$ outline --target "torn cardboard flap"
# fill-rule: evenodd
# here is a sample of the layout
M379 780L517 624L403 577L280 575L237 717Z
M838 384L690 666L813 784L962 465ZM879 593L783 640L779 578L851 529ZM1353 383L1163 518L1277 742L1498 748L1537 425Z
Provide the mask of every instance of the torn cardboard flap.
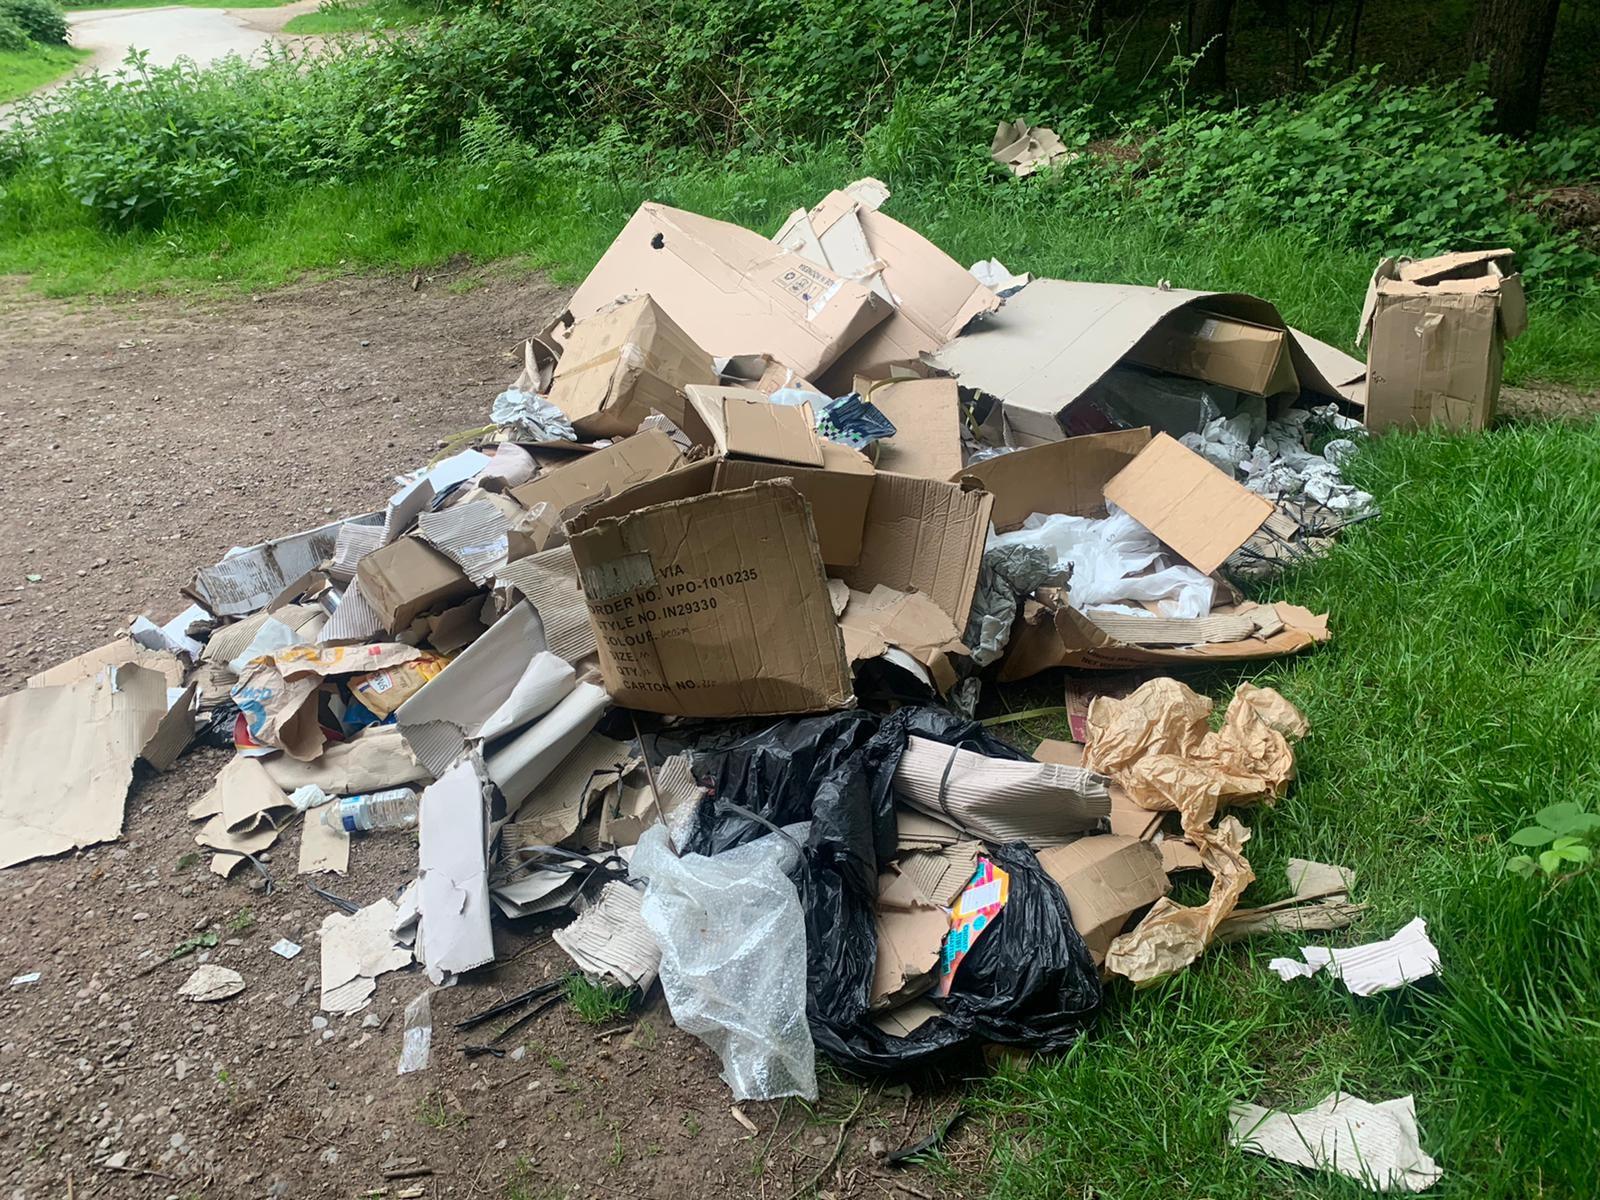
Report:
M1445 1173L1423 1149L1412 1095L1372 1104L1351 1094L1335 1090L1310 1109L1293 1114L1246 1103L1234 1103L1229 1109L1230 1145L1290 1164L1342 1174L1376 1191L1422 1192L1434 1185Z
M878 210L889 194L888 187L869 177L830 194L809 212L797 211L773 239L779 245L846 278L861 281L893 308L887 317L845 350L833 367L818 380L831 396L844 394L854 373L879 377L891 365L916 362L922 354L944 345L979 315L999 308L999 298L928 239Z
M1170 315L1188 307L1285 332L1289 359L1302 389L1332 398L1341 397L1340 389L1328 381L1271 304L1247 295L1042 279L1034 281L983 322L925 358L932 366L1001 401L1007 444L1021 446L1061 440L1065 435L1056 418Z
M1051 128L1040 126L1030 126L1025 120L1000 121L991 142L991 159L998 164L1006 167L1018 178L1025 178L1043 168L1062 161L1071 162L1078 157L1077 152L1070 152Z
M1039 853L1039 864L1064 892L1073 921L1097 963L1102 962L1111 943L1132 914L1167 894L1170 887L1159 850L1139 838L1113 835L1087 836L1066 845L1051 847Z
M391 933L398 910L392 901L382 898L352 914L331 912L323 919L320 929L321 1009L336 1016L367 1008L375 988L375 977L407 966L413 960L411 951L395 945Z
M276 755L263 761L266 771L280 789L291 792L303 786L314 785L331 795L351 795L428 780L433 777L416 760L407 747L398 727L391 725L371 726L346 742L329 745L314 762L304 762L285 755Z
M130 664L106 667L97 676L62 685L32 687L0 697L0 805L0 868L120 837L134 762L168 711L166 682L160 673Z
M1105 485L1105 499L1121 508L1203 574L1212 574L1255 533L1274 511L1273 502L1244 488L1199 455L1166 434L1158 434L1129 464Z
M105 668L130 664L161 674L167 688L182 688L186 672L182 662L169 651L148 649L129 637L120 637L111 642L30 676L27 681L27 687L52 687L93 680L104 672Z
M869 1008L876 1010L893 1008L930 990L933 985L943 943L950 927L949 917L943 909L933 905L889 908L880 901L876 914L876 965L869 998Z
M219 617L242 616L265 607L290 583L333 557L339 531L345 524L382 524L382 514L374 513L340 520L231 553L215 565L200 569L184 592Z
M1330 640L1327 614L1314 614L1302 607L1281 602L1267 606L1281 625L1274 633L1233 641L1184 646L1150 646L1122 643L1053 594L1040 592L1040 599L1025 601L998 677L1003 682L1021 679L1053 667L1063 666L1104 670L1122 670L1138 667L1200 665L1252 660L1296 653ZM1238 606L1220 606L1212 610L1213 617L1234 614Z
M599 644L600 667L609 692L616 702L646 711L714 717L819 711L844 705L851 696L850 680L806 503L794 488L780 481L725 492L705 491L613 517L588 514L573 527L572 546ZM702 472L686 484L709 488L715 477Z
M758 234L738 226L655 203L643 203L570 300L571 315L581 320L622 296L648 295L700 348L717 357L765 353L806 377L815 377L875 325L890 315L891 306L860 284L774 245Z
M883 655L891 646L902 650L927 670L936 689L943 696L957 683L957 673L950 656L968 653L948 615L925 595L900 593L880 585L869 594L851 590L846 608L838 620L848 659L854 664Z
M693 417L688 430L694 439L712 446L718 454L818 467L825 465L815 426L815 419L809 404L779 406L754 389L690 385L687 390L688 405Z
M957 629L964 630L970 613L993 505L992 497L975 485L954 484L881 472L876 476L863 528L860 561L838 574L855 590L869 592L881 585L903 592L919 592L928 596L949 616Z
M546 472L535 479L512 490L511 496L529 510L542 503L558 514L563 514L589 502L618 494L635 485L668 473L681 464L683 457L669 436L658 430L651 430L618 440L610 446Z
M1141 807L1133 801L1126 790L1113 780L1108 786L1110 805L1109 821L1111 833L1149 841L1156 837L1161 825L1161 814ZM1083 766L1083 746L1073 742L1045 738L1036 748L1033 756L1037 761L1075 767Z
M894 437L875 443L877 468L888 472L943 481L955 481L962 471L961 410L956 380L950 378L883 380L875 383L858 376L854 381L854 390L876 406L895 427Z
M636 295L583 317L570 330L549 391L549 400L567 415L581 438L624 437L633 434L652 411L659 411L681 428L686 412L684 389L691 384L713 384L717 377L709 354L698 346L649 295Z
M514 588L531 604L539 619L545 640L551 652L573 664L597 653L597 645L577 575L576 563L569 545L562 545L519 559L502 570L496 582Z

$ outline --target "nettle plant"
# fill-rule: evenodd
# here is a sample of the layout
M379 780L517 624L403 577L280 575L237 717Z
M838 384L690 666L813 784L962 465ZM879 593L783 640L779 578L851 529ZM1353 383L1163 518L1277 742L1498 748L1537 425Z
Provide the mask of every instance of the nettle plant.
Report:
M1511 845L1539 852L1515 854L1507 864L1507 869L1526 878L1542 875L1553 880L1584 869L1592 860L1594 853L1592 844L1600 830L1600 815L1586 810L1578 802L1566 801L1545 807L1535 814L1535 823L1518 830L1508 839Z

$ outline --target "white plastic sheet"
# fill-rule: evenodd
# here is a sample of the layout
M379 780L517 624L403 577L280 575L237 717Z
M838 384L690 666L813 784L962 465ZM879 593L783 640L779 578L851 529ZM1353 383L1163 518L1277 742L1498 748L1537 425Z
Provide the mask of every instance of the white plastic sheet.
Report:
M1166 558L1160 541L1130 516L1113 506L1110 515L1102 519L1055 514L1031 514L1019 530L991 536L985 551L1008 546L1039 546L1052 555L1057 569L1072 568L1068 591L1071 606L1092 615L1096 610L1130 614L1147 614L1147 610L1135 606L1140 602L1154 602L1163 617L1194 618L1209 614L1214 598L1214 581L1188 565L1170 565L1142 574Z
M797 891L786 872L796 864L804 827L790 827L788 836L772 834L713 857L673 854L660 824L643 833L630 864L630 878L648 881L641 914L661 949L660 980L675 1022L716 1050L735 1100L766 1100L795 1095L814 1100L817 1094L813 1044L806 1016L807 967L804 916Z

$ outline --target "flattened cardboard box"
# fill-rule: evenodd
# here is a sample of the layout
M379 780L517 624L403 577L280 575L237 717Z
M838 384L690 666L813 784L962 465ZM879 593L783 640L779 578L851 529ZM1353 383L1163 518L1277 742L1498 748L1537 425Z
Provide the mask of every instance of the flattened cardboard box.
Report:
M648 294L699 347L716 358L765 353L805 377L815 377L867 331L890 315L891 306L861 285L773 245L758 234L738 226L655 203L642 204L570 301L570 313L580 321L621 296Z
M688 414L681 426L692 441L711 447L717 454L817 467L825 465L810 405L779 405L752 388L691 385L687 390Z
M1064 438L1057 416L1171 315L1191 306L1219 316L1286 331L1287 356L1302 389L1334 398L1345 396L1348 379L1361 375L1361 363L1327 345L1317 344L1313 355L1305 345L1313 340L1288 328L1272 304L1248 295L1036 279L978 326L924 358L936 368L959 378L962 385L990 394L1002 402L1007 444L1025 447ZM1334 368L1343 379L1331 383L1325 372Z
M708 491L715 474L700 473L701 493L609 517L587 510L573 524L572 547L599 645L600 664L608 692L617 703L646 711L688 716L729 717L822 711L851 701L851 683L806 502L794 488L778 481L726 492Z
M578 321L570 330L550 388L549 399L568 416L581 438L622 437L633 434L652 411L660 411L681 428L685 420L686 403L683 390L687 385L715 383L716 375L710 358L647 294L617 303Z
M1357 341L1369 335L1366 423L1374 430L1423 427L1437 422L1450 429L1481 430L1493 422L1500 387L1504 345L1526 329L1526 300L1509 249L1449 254L1419 261L1384 259L1375 270L1364 305Z
M658 430L649 431L622 439L605 448L555 468L512 490L511 496L528 509L545 502L558 514L589 501L617 494L634 485L667 473L682 463L682 456L670 437Z

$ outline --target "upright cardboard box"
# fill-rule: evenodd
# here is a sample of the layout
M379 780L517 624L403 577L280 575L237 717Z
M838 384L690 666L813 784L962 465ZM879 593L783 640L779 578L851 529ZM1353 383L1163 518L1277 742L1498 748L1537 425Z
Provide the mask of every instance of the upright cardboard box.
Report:
M1518 337L1526 329L1526 302L1511 251L1504 249L1450 254L1418 261L1385 259L1376 268L1364 305L1357 341L1369 336L1366 422L1371 429L1415 428L1437 423L1456 430L1484 430L1494 419L1502 372L1504 343Z
M660 411L680 427L685 422L685 386L715 383L716 374L710 357L646 294L611 305L577 322L571 330L551 385L549 399L567 415L582 438L624 437L635 432L652 411Z
M851 679L807 505L800 493L781 479L731 491L714 491L714 471L689 469L644 486L657 493L680 492L680 497L637 508L638 495L611 503L622 515L605 515L606 504L587 510L572 523L572 548L599 645L600 666L609 694L617 703L646 711L694 717L737 717L827 710L851 701Z

